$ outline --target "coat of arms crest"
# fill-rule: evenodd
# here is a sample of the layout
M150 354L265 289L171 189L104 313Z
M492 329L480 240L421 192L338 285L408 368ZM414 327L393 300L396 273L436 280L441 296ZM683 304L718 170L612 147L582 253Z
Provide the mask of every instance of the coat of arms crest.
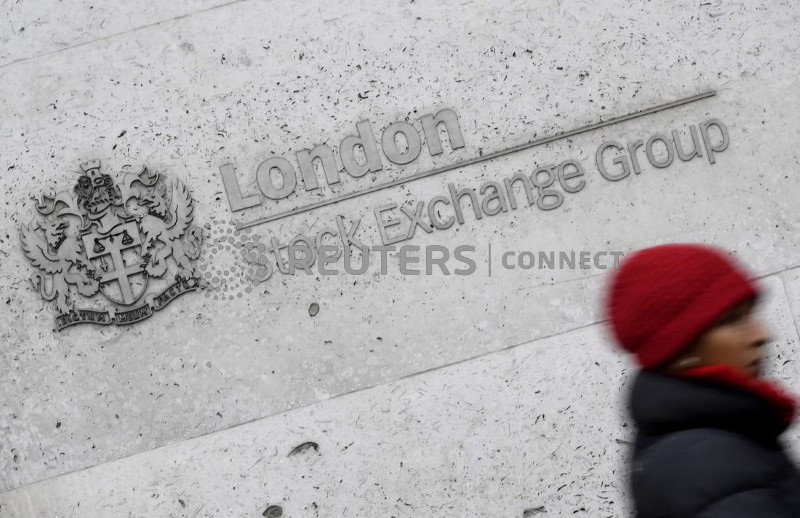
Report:
M81 165L81 172L74 188L40 195L35 206L41 218L21 227L22 250L37 270L30 278L35 289L48 301L55 301L58 312L55 325L59 330L78 323L129 324L146 318L183 293L197 289L200 283L194 262L199 257L202 240L202 231L192 224L192 199L189 191L180 180L170 180L145 168L141 172L124 174L118 184L110 174L102 173L100 161L94 160ZM148 286L158 279L172 283L157 293L148 290ZM82 307L77 307L77 298L82 298Z

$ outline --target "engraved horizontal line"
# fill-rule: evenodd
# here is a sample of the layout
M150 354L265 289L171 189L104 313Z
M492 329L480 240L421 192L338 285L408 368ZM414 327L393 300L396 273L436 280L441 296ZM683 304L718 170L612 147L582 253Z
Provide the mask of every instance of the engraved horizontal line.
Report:
M487 161L549 143L569 137L601 128L708 98L716 95L716 90L710 90L695 95L616 117L603 121L583 126L547 137L540 138L511 147L475 157L392 181L350 193L344 195L257 219L246 223L237 223L235 227L239 230L271 222L347 200L446 172Z
M141 30L155 27L198 15L211 11L227 7L236 4L251 1L249 0L232 0L222 4L214 5L195 11L178 15L167 19L152 22L139 26L95 38L66 45L60 48L43 51L39 53L14 59L6 63L0 64L0 70L9 67L47 57L63 52L67 52L72 50L119 37Z

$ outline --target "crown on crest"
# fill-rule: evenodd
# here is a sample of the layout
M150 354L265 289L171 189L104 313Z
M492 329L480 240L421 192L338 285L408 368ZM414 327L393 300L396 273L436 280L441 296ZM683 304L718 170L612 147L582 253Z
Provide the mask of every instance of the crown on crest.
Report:
M83 175L91 176L95 176L99 174L101 165L101 161L98 159L94 159L86 161L80 164L81 171Z

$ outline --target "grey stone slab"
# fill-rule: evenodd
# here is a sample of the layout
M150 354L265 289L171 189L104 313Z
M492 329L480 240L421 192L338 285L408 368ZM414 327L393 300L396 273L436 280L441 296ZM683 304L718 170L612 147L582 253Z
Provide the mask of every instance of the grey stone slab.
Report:
M771 291L786 298L790 311L781 313L780 317L776 316L776 320L781 319L781 327L786 330L787 336L793 337L789 332L793 327L797 335L797 322L800 315L800 277L797 269L792 269L775 276L781 281L781 285L774 283L771 287ZM774 352L776 370L774 374L782 379L785 383L789 383L796 389L800 389L800 365L798 365L797 357L791 352L796 348L790 337L785 342L780 344ZM780 351L785 347L786 351Z
M52 2L6 2L1 9L5 23L0 30L0 67L54 53L77 46L89 44L104 45L104 39L158 23L168 23L196 12L222 5L229 2L205 0L195 0L191 2L166 2L148 1L126 2L121 1L88 3L75 0Z
M115 515L228 516L260 515L269 505L280 505L285 516L463 516L471 514L521 516L524 510L542 508L549 514L567 514L583 508L592 515L618 515L623 510L624 484L620 465L631 427L623 428L620 378L627 367L623 358L604 343L595 326L342 397L7 492L0 495L0 504L8 517L65 516L78 512L87 517Z

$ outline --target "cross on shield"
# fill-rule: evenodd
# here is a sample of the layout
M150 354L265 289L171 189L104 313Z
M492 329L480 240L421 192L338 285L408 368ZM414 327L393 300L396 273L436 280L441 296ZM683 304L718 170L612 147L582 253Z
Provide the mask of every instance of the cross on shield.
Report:
M137 301L144 292L147 282L147 274L144 269L145 265L140 255L142 245L138 227L134 220L114 227L109 233L102 234L97 232L82 235L84 250L96 269L95 277L99 280L102 293L110 300L122 305L130 305Z

